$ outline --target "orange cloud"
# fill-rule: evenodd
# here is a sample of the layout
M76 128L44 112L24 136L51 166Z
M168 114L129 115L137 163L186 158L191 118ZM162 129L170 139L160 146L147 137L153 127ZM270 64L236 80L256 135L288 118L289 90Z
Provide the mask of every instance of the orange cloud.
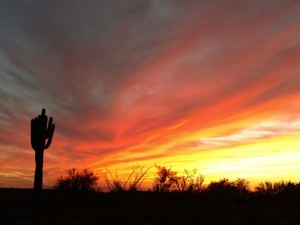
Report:
M31 187L34 167L34 154L29 141L29 121L46 106L48 115L53 116L56 128L52 145L45 153L44 183L48 188L53 185L56 177L73 167L94 169L100 171L106 166L119 169L124 174L128 172L133 164L172 166L176 169L197 167L206 177L207 181L224 177L244 176L256 182L261 179L298 179L294 171L298 170L296 152L299 146L296 141L299 136L299 52L299 4L294 1L250 2L224 1L208 2L197 1L185 2L118 3L117 5L109 3L104 7L99 3L89 5L64 3L58 9L53 2L45 6L34 1L30 3L3 5L3 9L8 12L0 15L0 97L0 177L2 186ZM48 13L40 15L40 10Z

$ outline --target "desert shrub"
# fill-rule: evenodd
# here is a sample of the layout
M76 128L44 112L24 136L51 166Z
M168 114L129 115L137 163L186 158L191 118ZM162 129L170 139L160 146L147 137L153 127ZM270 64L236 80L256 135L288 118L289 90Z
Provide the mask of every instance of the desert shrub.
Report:
M230 182L227 178L223 178L218 181L213 181L207 186L207 190L212 191L220 192L223 191L232 191L236 190L236 188L233 183L234 182Z
M63 176L59 176L56 181L54 188L61 190L80 191L95 191L97 188L97 183L98 179L99 179L97 175L95 175L93 171L88 171L90 170L85 169L82 171L78 171L74 168L68 170L68 174Z
M157 171L156 176L154 179L153 186L153 190L159 192L168 192L172 190L174 188L175 184L176 176L177 172L171 170L171 168L167 169L166 167L157 166L156 164Z
M120 178L117 173L117 170L113 175L112 173L109 169L105 167L106 171L103 175L107 186L110 191L112 192L133 191L137 191L141 190L141 186L145 179L146 179L146 175L149 170L151 167L146 168L138 164L134 166L133 165L131 173L128 176Z
M288 182L282 181L278 182L274 182L274 183L267 181L260 183L255 187L256 193L266 195L276 195L286 193L294 193L292 192L300 191L300 183L293 183L289 181Z
M220 192L235 192L244 193L248 193L250 192L249 187L249 183L247 180L239 178L238 179L234 181L230 181L226 178L224 178L217 181L213 181L207 186L207 190L211 191Z
M191 171L190 171L186 169L184 171L184 175L182 176L175 176L173 179L175 184L174 187L176 191L183 192L187 192L185 191L192 192L198 192L202 191L203 186L204 178L205 177L200 174L197 174L197 170L195 169Z
M204 178L201 174L197 174L197 170L195 169L191 171L190 171L186 169L184 170L184 174L182 176L178 176L176 171L172 171L171 168L167 169L166 167L156 166L157 170L158 170L155 178L154 179L153 186L153 190L159 192L167 192L171 191L186 192L186 191L193 192L198 192L202 190L203 186Z
M248 181L245 179L240 178L236 179L233 183L233 184L237 189L240 193L249 193L250 191L249 181Z

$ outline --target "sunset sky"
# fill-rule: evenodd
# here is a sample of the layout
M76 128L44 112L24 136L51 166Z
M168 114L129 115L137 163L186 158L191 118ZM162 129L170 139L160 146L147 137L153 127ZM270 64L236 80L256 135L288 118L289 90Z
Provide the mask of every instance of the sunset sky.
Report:
M83 169L87 168L101 174L105 166L123 176L137 163L145 167L153 166L148 175L150 180L156 171L154 165L170 167L175 171L197 168L207 182L225 177L230 179L245 178L253 184L266 180L273 181L283 180L300 181L300 0L184 0L147 0L105 1L57 0L41 1L35 0L21 1L1 0L0 6L0 187L20 187L27 188L33 186L34 154L30 144L30 120L39 114L44 106L48 116L53 116L56 127L52 144L45 152L44 165L44 187L52 187L57 176L64 174L71 168Z

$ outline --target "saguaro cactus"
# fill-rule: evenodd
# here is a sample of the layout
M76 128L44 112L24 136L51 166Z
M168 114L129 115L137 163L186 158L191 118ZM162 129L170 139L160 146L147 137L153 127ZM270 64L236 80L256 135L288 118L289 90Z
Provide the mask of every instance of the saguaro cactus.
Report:
M46 114L46 110L42 108L42 113L33 119L31 121L31 145L35 152L35 164L36 162L34 181L34 194L33 198L35 207L38 203L40 198L42 188L43 180L43 164L44 150L48 148L51 144L52 139L55 128L55 124L53 124L53 119L51 116L48 123L48 117L44 114Z

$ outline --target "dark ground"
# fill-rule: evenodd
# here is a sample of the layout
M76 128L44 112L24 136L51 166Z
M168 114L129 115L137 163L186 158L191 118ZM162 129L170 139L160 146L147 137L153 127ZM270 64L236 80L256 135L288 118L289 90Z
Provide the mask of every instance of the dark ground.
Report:
M300 196L296 194L273 196L258 195L253 193L249 194L231 193L215 193L211 192L193 193L173 193L137 192L105 193L65 193L54 190L44 190L43 192L41 205L38 211L34 211L31 206L32 190L22 189L0 189L0 224L30 224L34 225L53 224L57 225L64 224L81 225L97 224L156 225L173 224L234 225L300 225Z

